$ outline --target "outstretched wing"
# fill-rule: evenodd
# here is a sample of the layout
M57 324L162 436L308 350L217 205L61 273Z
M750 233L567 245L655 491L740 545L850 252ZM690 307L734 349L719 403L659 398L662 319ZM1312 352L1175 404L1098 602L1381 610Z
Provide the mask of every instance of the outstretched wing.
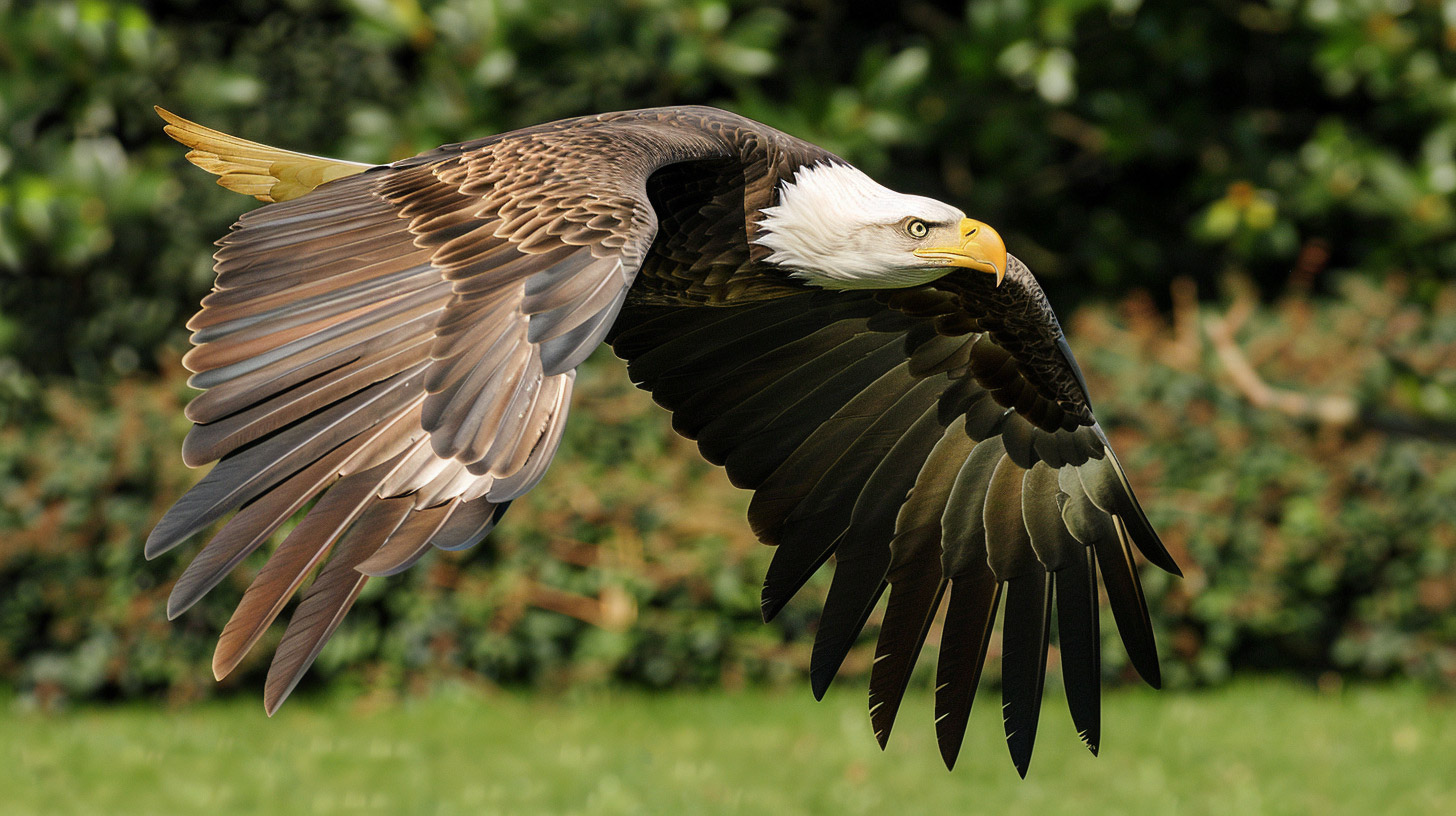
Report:
M213 664L219 678L234 669L312 571L333 551L299 606L274 657L264 698L269 713L277 709L332 633L370 575L392 574L414 563L430 546L461 549L481 540L512 501L540 480L560 440L577 364L599 343L613 321L657 227L644 187L647 175L668 162L722 155L722 143L689 128L660 128L632 116L607 115L444 148L390 166L358 170L328 182L334 163L234 139L169 116L169 133L207 153L201 165L228 178L239 167L256 169L245 191L280 197L278 185L301 178L318 189L244 215L218 244L215 289L189 324L196 347L184 358L201 393L187 408L195 424L183 448L188 465L218 464L162 518L146 544L148 558L168 550L232 512L238 511L188 566L173 590L168 611L173 618L188 608L310 501L317 501L259 572L222 634Z
M778 546L763 587L763 613L769 620L832 554L837 564L813 648L810 676L816 696L823 694L886 587L890 593L870 683L870 715L878 739L885 744L913 665L944 595L949 595L937 680L936 723L943 758L952 766L958 753L998 606L1004 597L1003 703L1008 745L1019 772L1027 771L1037 723L1054 602L1069 701L1076 726L1094 753L1099 740L1098 569L1131 660L1148 683L1159 685L1157 656L1131 547L1166 569L1177 570L1141 512L1085 397L1085 387L1040 289L1018 261L1000 290L978 278L951 277L932 287L878 293L812 292L747 306L712 309L629 305L609 339L633 378L673 413L673 425L739 486L755 490L748 517L759 539Z

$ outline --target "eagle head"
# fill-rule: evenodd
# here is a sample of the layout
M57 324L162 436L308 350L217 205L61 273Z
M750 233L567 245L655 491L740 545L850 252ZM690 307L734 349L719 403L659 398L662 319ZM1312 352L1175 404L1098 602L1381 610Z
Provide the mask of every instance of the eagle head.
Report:
M996 275L998 285L1006 272L1007 249L996 229L966 216L961 210L930 198L893 192L850 165L823 162L803 167L780 187L778 205L762 209L755 242L773 251L766 260L815 285L830 289L902 288L927 283L958 267L975 269Z

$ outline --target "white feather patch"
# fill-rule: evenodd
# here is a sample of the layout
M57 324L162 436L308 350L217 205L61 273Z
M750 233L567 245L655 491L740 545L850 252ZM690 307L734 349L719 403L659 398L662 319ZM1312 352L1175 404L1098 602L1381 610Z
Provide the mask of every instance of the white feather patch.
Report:
M911 253L917 242L900 231L899 225L909 216L929 222L957 222L965 216L959 209L927 197L897 193L879 184L858 169L844 164L819 163L802 168L781 187L778 206L763 209L756 243L773 250L767 261L787 268L795 276L821 287L833 289L887 288L913 286L942 276L947 269L925 266Z

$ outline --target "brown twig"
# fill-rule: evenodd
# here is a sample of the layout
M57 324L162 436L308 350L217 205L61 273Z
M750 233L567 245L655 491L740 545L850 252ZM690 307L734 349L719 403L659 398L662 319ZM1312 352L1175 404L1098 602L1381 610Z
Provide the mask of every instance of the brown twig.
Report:
M1275 410L1297 419L1313 420L1330 425L1344 427L1355 423L1361 416L1360 406L1350 397L1334 394L1314 395L1272 386L1261 378L1236 341L1235 334L1252 313L1254 306L1250 299L1239 297L1223 317L1209 317L1205 319L1205 330L1218 359L1236 390L1257 408Z
M526 594L526 604L556 612L578 619L602 629L616 632L625 631L636 621L638 611L632 597L619 587L605 585L596 598L563 590L527 579Z

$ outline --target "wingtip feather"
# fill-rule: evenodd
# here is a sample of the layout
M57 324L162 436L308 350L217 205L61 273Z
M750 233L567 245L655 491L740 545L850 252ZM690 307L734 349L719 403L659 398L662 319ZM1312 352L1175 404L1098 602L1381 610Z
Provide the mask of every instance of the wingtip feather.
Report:
M761 591L760 608L762 619L765 624L769 623L773 620L786 604L788 598L782 598L770 597L768 586L766 583Z
M180 603L177 598L175 592L169 596L166 607L166 615L168 621L174 621L190 608L190 604L185 606Z
M285 687L281 689L265 687L264 698L264 710L270 718L276 713L290 696L312 663L311 659L298 670L292 673ZM321 650L322 643L319 648L314 650L313 658L317 656L317 652Z
M811 670L810 676L812 693L817 701L821 701L825 695L834 678L834 674Z
M211 667L215 680L220 682L236 667L237 659L230 660L224 660L220 650L215 651Z

